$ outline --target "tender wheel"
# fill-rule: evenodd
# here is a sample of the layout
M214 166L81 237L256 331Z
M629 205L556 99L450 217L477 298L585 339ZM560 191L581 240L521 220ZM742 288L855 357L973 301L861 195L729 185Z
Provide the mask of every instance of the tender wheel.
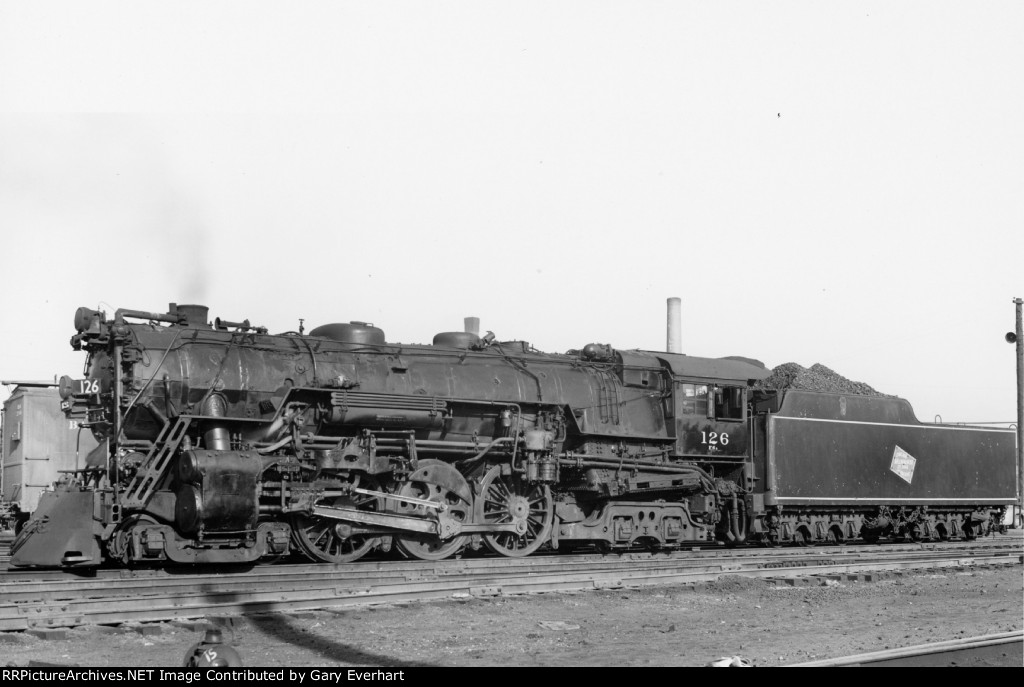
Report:
M446 505L445 515L463 523L470 522L473 507L471 489L463 476L453 466L438 460L419 460L417 468L399 488L397 494ZM425 560L441 560L454 554L468 543L469 535L462 535L443 540L436 535L410 533L395 537L395 545L399 551L409 557ZM398 502L396 512L405 515L434 519L438 511L427 506L405 502Z
M338 563L345 563L357 560L365 555L376 546L379 540L377 536L353 534L349 525L341 521L325 518L297 514L292 516L292 539L299 551L312 560L319 562ZM383 498L354 493L346 496L329 497L320 501L319 505L342 507L368 511L383 511ZM353 486L375 491L379 490L378 484L372 478L355 476L351 479Z
M844 538L841 529L837 526L833 526L828 531L826 535L826 543L835 546L842 545L844 542Z
M495 532L483 534L484 543L490 550L503 556L514 557L526 556L534 552L549 539L553 522L553 506L549 486L530 485L517 474L502 476L500 466L494 466L485 475L480 486L480 493L477 499L477 521L482 524L499 525L513 524L517 527L515 532Z
M809 538L805 529L801 527L796 530L793 535L793 542L796 546L801 547L806 547L809 542Z

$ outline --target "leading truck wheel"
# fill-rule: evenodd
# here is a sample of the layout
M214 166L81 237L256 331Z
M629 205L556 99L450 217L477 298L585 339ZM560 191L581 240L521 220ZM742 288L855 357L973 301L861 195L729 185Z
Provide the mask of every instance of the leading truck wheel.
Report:
M515 525L515 532L492 532L483 534L484 544L493 552L508 557L521 557L533 553L550 538L553 521L553 505L549 486L543 485L530 485L518 474L502 475L500 466L496 465L489 470L482 480L477 501L477 521L483 524L498 525Z
M300 514L292 516L293 542L302 553L313 561L332 563L346 563L355 561L364 556L378 544L379 538L375 536L353 534L343 521L323 517ZM349 495L323 499L317 505L351 508L367 511L383 511L382 497L353 493ZM378 491L377 481L365 477L352 479L353 486L359 486L367 490Z

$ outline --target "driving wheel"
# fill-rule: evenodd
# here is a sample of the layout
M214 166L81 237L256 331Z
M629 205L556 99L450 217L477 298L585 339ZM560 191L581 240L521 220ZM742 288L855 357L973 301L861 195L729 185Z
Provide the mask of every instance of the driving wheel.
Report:
M444 505L444 517L462 523L469 523L472 511L472 491L465 479L454 467L442 461L428 459L418 461L417 469L401 484L396 493L401 495ZM469 538L466 534L444 539L435 534L409 533L395 536L395 545L399 551L409 557L425 560L441 560L454 554L466 545ZM405 501L398 501L395 507L396 513L432 520L436 519L440 510L426 505Z
M365 555L377 545L379 538L375 535L353 534L351 525L340 520L304 514L293 514L292 519L292 539L299 551L312 560L331 563L345 563L357 560ZM318 501L318 505L349 508L374 512L384 510L382 497L353 493L342 496L329 496ZM364 476L354 475L347 480L354 486L374 491L380 490L375 479Z
M549 539L553 521L553 507L550 489L547 485L529 485L519 474L501 475L501 467L496 465L489 470L482 480L477 501L477 521L482 524L497 525L515 525L515 531L493 532L483 534L484 543L490 550L503 556L514 557L526 556L534 552Z

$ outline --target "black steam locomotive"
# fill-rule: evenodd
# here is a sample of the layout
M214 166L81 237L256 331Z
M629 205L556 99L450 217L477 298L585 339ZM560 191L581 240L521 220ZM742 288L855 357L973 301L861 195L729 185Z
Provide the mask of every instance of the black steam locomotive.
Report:
M275 335L245 322L209 321L207 307L172 304L167 312L77 310L72 347L88 352L85 378L60 380L64 411L91 429L101 444L41 504L11 549L14 566L91 566L105 561L200 563L247 562L299 552L316 561L349 562L379 548L433 561L481 545L503 556L525 556L543 547L619 550L635 547L670 549L702 542L840 542L851 539L975 537L1017 499L1014 432L922 424L904 399L756 388L770 372L757 360L735 357L714 359L590 344L565 354L541 353L525 343L462 332L439 333L430 345L389 344L380 328L358 321Z

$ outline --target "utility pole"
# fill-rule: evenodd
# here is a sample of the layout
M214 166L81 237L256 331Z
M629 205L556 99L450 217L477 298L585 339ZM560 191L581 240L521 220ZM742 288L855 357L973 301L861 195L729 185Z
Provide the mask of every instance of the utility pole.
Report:
M1010 343L1016 343L1017 400L1017 421L1016 426L1018 482L1017 486L1018 506L1024 498L1024 325L1022 325L1022 306L1024 299L1014 298L1016 313L1016 327L1015 332L1007 333L1006 340Z

